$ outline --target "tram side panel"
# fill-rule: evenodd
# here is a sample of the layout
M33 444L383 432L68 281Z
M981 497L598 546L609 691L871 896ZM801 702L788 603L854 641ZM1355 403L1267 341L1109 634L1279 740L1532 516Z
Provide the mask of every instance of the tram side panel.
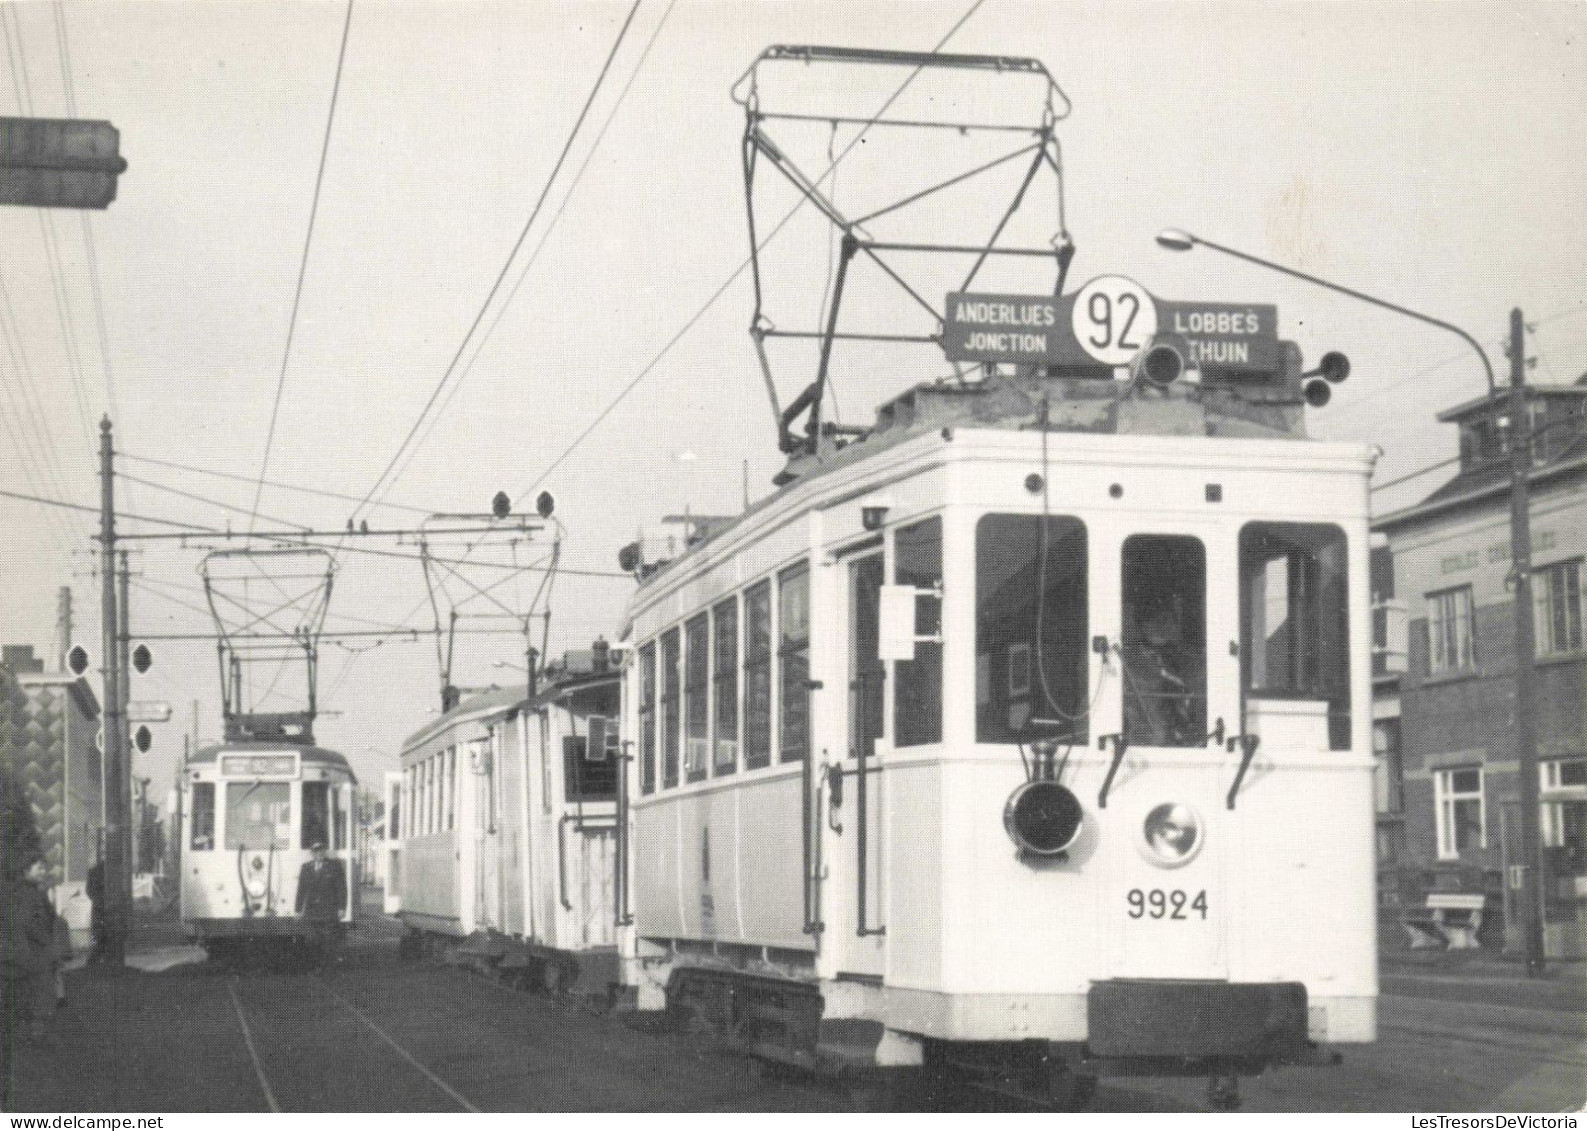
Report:
M403 759L409 805L402 851L400 917L411 928L443 934L466 935L460 895L461 840L456 820L457 745L451 729L404 752Z

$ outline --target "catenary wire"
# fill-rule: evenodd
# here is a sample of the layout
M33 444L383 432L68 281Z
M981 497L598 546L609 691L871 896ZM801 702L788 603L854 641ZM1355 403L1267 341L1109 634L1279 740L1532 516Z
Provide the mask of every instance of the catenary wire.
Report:
M478 329L507 276L514 260L524 243L543 205L593 103L640 6L641 0L635 0L628 14L535 205L452 359L394 455L353 513L355 519L393 471L440 395L456 371L470 341Z
M342 79L353 11L353 0L348 0L346 10L321 151L312 195L311 204L278 381L275 391L265 446L255 490L249 529L253 530L268 468L293 345L333 130L337 103Z

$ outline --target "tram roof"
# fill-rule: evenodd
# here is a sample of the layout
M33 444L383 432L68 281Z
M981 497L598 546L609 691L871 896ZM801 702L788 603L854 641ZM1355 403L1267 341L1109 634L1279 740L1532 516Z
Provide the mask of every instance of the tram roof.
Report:
M256 740L252 741L230 741L200 748L188 758L188 766L215 763L221 754L234 753L298 753L303 762L336 767L353 772L345 756L333 750L316 746L306 746L275 740Z
M529 696L523 687L493 688L468 695L457 704L410 735L403 743L404 752L411 751L450 729L472 722L486 722L522 710L533 710L558 701L575 692L604 683L616 683L620 673L616 666L597 669L588 665L590 653L586 652L569 652L562 662L553 666L542 678L533 696Z

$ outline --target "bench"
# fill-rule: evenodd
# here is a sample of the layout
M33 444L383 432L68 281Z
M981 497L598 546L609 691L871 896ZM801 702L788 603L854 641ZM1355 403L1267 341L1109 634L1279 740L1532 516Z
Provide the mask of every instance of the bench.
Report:
M1478 935L1482 926L1486 896L1479 894L1433 893L1427 896L1425 907L1406 910L1400 921L1410 936L1410 949L1444 948L1455 950L1479 948Z

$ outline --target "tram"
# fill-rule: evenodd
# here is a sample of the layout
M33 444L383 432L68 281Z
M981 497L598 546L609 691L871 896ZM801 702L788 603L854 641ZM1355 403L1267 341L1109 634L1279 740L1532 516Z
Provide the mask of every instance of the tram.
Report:
M1106 1075L1204 1075L1214 1104L1236 1104L1238 1078L1281 1065L1324 1064L1376 1038L1376 995L1367 490L1375 455L1366 445L1310 439L1305 416L1349 370L1338 353L1308 371L1296 343L1279 339L1276 307L1163 301L1118 275L1065 289L1071 247L1056 239L1059 285L1020 298L950 294L943 319L970 366L892 397L867 427L832 428L819 420L838 300L830 307L818 380L778 417L788 462L775 493L733 519L696 521L684 552L658 562L624 551L640 582L623 627L625 730L636 754L625 783L623 975L638 1008L687 1014L763 1060L876 1080L917 1072L1079 1104ZM785 47L762 58L926 65L939 59ZM748 141L773 161L789 151L756 141L765 109L748 99ZM844 230L844 255L888 248L851 225ZM1013 62L955 57L950 65L1009 74Z
M345 926L354 923L357 884L351 840L357 782L344 755L315 745L308 715L294 713L227 716L225 742L196 751L183 770L180 882L180 918L186 933L217 959L241 959L263 951L303 949L318 938L316 926L300 918L295 909L298 877L314 846L322 844L348 877L346 902L340 918Z
M605 992L616 979L616 837L618 674L610 650L600 641L591 649L573 651L536 674L535 687L491 690L469 695L405 741L400 772L387 778L395 853L390 910L408 927L408 951L446 949L478 969L521 988L553 992Z

